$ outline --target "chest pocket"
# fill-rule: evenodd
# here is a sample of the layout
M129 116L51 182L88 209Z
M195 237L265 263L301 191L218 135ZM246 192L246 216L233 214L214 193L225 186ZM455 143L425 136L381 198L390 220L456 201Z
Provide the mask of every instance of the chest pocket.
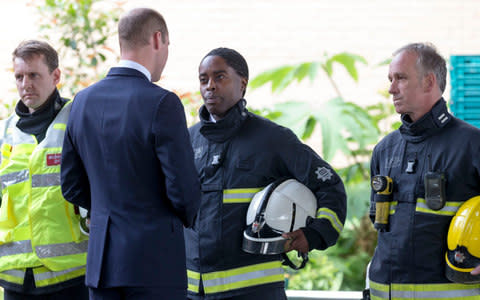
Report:
M253 158L243 158L245 159L240 158L236 163L235 165L236 169L242 170L244 171L248 171L252 170L254 166L254 162Z

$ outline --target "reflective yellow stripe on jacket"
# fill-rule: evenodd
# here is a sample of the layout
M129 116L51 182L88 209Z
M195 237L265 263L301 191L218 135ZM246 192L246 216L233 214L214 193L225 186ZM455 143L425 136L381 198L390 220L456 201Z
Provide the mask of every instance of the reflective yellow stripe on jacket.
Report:
M454 283L436 284L390 284L392 285L376 283L370 280L370 292L372 300L388 300L390 299L395 300L418 299L442 299L459 300L463 299L467 300L480 299L480 284L458 284Z
M210 294L222 292L264 284L284 281L284 272L280 261L274 261L227 270L201 274L187 269L188 285L188 290L198 293L199 289L200 279L202 280L205 294Z
M334 211L324 207L318 209L316 218L317 217L319 219L323 218L327 219L339 234L340 234L343 229L343 224L339 219L337 215Z
M223 203L250 203L254 195L258 192L264 188L240 188L238 189L227 189L223 191Z
M416 212L420 212L446 216L454 216L459 208L463 203L463 201L457 202L451 201L453 202L446 202L444 207L442 209L438 210L433 210L428 207L424 198L417 198Z
M61 282L84 275L85 273L85 266L76 267L60 271L54 272L44 267L33 268L33 274L35 282L35 287L42 287ZM24 269L13 269L11 270L6 270L0 273L0 279L6 281L15 283L23 286L26 270Z

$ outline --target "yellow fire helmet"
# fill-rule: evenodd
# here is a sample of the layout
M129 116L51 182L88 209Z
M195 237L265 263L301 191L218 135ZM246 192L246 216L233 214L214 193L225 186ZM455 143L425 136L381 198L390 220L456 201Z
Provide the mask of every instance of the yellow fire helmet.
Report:
M448 242L448 249L446 255L446 277L450 280L457 283L480 283L480 275L476 276L469 274L473 269L480 264L480 196L475 196L463 203L452 220L449 228L447 240Z

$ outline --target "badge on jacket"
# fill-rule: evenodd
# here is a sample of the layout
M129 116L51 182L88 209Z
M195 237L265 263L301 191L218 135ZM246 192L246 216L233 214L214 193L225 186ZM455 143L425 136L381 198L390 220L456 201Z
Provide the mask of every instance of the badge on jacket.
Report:
M317 179L321 180L324 182L331 179L333 175L332 171L329 169L325 167L318 167L315 172L317 176Z
M47 166L53 166L60 165L61 161L61 153L56 153L54 154L47 154L46 157L46 162Z

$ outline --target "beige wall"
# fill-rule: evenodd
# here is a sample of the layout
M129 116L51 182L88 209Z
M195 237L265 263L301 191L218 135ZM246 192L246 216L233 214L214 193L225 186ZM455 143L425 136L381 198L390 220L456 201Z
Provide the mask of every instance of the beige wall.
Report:
M247 58L252 77L267 69L281 65L321 59L325 52L332 54L343 51L349 51L363 56L370 62L369 67L360 67L360 80L358 84L349 79L341 69L336 69L340 88L347 99L362 104L386 100L377 95L376 91L388 87L387 68L374 66L389 57L394 50L406 43L416 41L432 41L446 58L452 54L480 54L480 0L405 0L401 1L379 0L242 0L174 0L127 0L124 8L148 6L159 10L165 17L169 26L171 43L170 55L161 84L167 88L188 91L197 91L197 68L200 60L210 49L221 46L235 48ZM37 37L35 9L26 5L33 0L0 0L0 20L2 31L0 38L0 66L2 70L0 74L0 100L16 99L13 75L6 70L11 68L11 52L21 40ZM263 106L278 101L295 99L309 101L316 105L335 96L325 77L321 76L314 84L307 83L290 88L280 95L271 96L267 87L254 91L248 91L246 97L250 105Z

